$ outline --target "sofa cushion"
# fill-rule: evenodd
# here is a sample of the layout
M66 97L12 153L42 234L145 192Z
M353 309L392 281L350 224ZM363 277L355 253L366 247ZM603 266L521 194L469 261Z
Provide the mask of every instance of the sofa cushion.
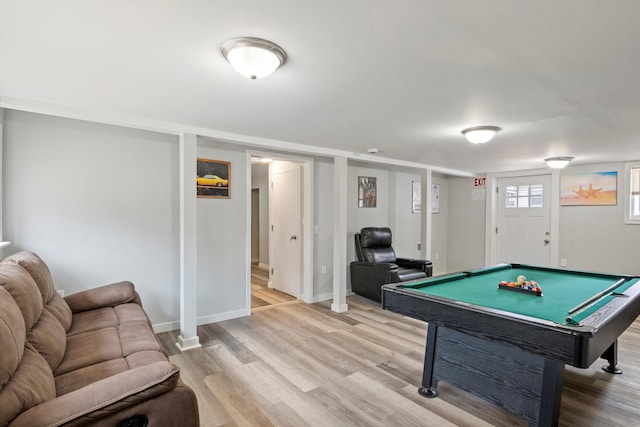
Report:
M72 325L68 332L68 336L84 333L95 330L107 328L114 328L118 326L118 318L112 306L103 308L80 312L72 315Z
M80 368L55 377L56 391L58 397L86 386L95 382L129 370L129 366L125 358L118 358Z
M13 299L6 289L0 286L0 343L2 343L2 348L0 352L0 393L2 393L3 387L8 383L15 372L23 356L24 348L26 340L26 332L22 313Z
M17 369L9 381L0 392L0 425L6 425L23 412L33 407L52 399L56 397L55 385L52 373L48 364L42 356L31 346L27 344L21 361Z
M31 330L27 332L27 340L45 359L49 364L52 371L55 371L61 362L65 354L66 349L67 339L64 329L60 323L51 312L44 310L37 324Z
M56 376L78 369L106 361L123 357L120 340L117 328L113 327L72 335L67 337L67 350L63 360L55 372Z
M26 270L17 264L9 264L4 266L0 270L0 286L4 287L11 296L19 308L22 314L25 329L28 331L37 323L41 315L43 308L43 304L41 295L35 282Z
M31 276L40 290L43 304L53 304L52 312L60 322L66 332L71 324L71 311L55 289L49 268L39 256L31 252L23 251L2 259L2 264L16 263L25 269Z

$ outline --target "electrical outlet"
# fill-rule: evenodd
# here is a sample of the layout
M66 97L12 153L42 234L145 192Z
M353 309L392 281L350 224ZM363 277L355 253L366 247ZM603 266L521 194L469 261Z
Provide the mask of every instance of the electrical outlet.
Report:
M321 272L322 274L326 274L326 265L322 265L321 268Z
M560 261L560 266L563 267L567 267L567 259L563 258Z

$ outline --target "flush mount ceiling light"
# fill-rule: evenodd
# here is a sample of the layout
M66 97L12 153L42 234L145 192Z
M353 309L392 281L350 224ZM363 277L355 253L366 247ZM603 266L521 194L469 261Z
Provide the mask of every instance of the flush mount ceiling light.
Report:
M574 157L568 157L564 156L566 157L553 157L544 159L544 160L550 168L552 168L559 169L564 167L569 164L568 163L574 159Z
M223 55L236 71L242 75L251 79L259 79L268 76L285 63L287 57L285 51L276 44L264 39L249 37L242 37L229 40L223 44L221 50Z
M501 128L496 126L477 126L463 129L461 132L469 142L476 144L482 144L490 141Z

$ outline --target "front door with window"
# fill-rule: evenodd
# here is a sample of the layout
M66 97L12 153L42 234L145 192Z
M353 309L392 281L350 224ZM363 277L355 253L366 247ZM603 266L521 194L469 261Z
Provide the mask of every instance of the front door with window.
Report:
M498 215L497 238L497 261L521 263L542 266L550 266L550 241L554 237L550 235L550 199L549 195L550 175L503 178L498 181Z

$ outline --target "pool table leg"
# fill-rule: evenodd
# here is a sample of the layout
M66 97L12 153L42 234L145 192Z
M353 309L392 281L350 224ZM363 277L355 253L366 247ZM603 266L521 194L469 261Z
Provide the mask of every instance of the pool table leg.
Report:
M429 323L428 328L425 351L422 384L418 389L418 391L422 396L432 398L436 397L438 393L433 382L433 370L435 358L435 350L437 334L437 325Z
M602 366L603 370L609 373L616 374L621 374L622 370L617 367L617 338L611 345L601 356L601 358L606 359L610 364Z

